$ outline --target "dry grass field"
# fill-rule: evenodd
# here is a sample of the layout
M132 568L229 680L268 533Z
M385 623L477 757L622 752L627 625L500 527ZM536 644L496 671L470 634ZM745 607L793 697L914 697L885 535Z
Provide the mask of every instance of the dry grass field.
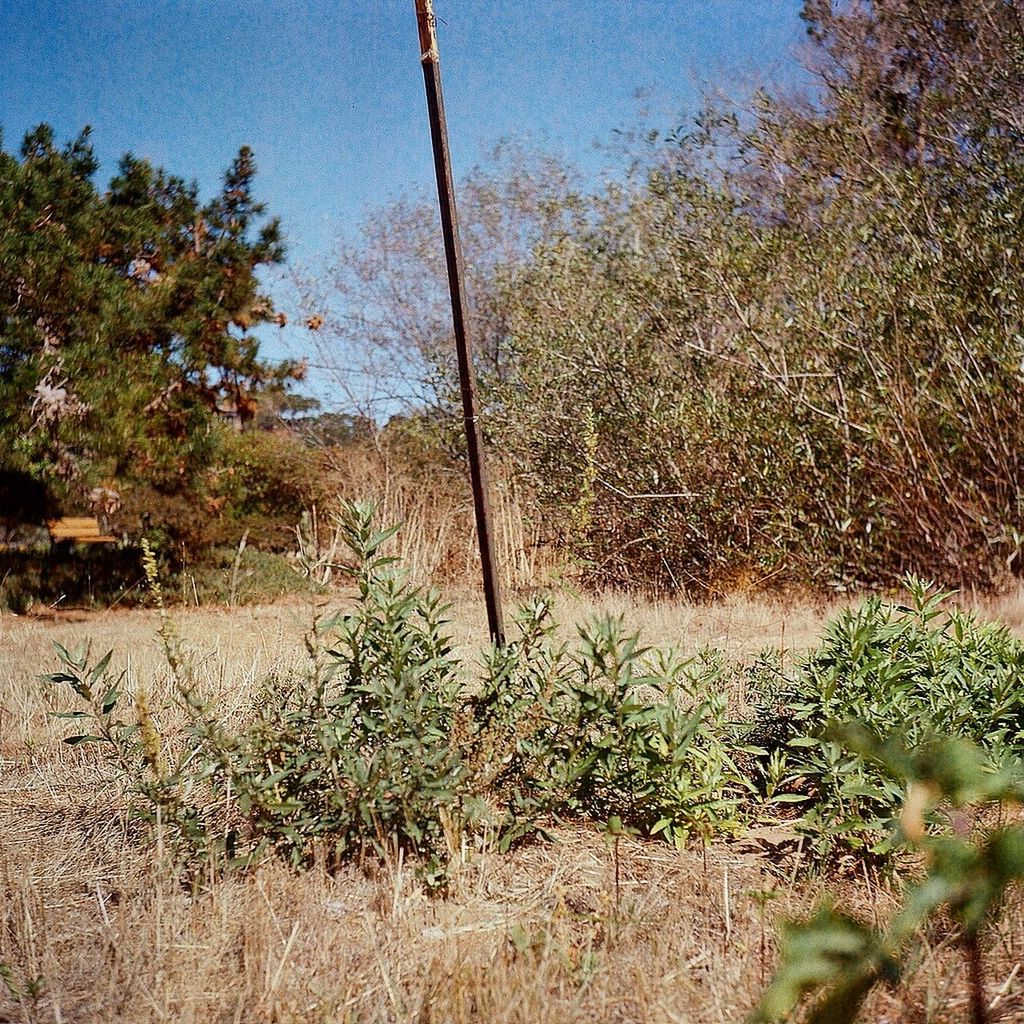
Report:
M743 1020L773 969L776 921L808 911L827 886L867 920L885 920L898 899L892 883L858 867L840 878L808 879L784 830L763 829L732 840L678 852L663 843L624 837L614 844L593 828L562 826L554 843L533 843L507 856L488 849L464 849L446 898L429 898L406 863L354 865L332 874L316 869L297 874L273 863L242 877L212 878L197 896L185 890L162 856L119 816L119 795L106 785L94 749L64 746L66 723L50 718L56 699L37 678L54 667L53 640L71 646L88 637L157 702L169 687L152 612L0 618L0 958L8 983L0 983L0 1022L182 1022L247 1022L636 1021L732 1024ZM256 681L299 663L311 610L292 604L231 611L196 609L175 614L179 631L195 652L202 679L230 716L246 714ZM741 658L769 644L796 651L812 644L831 608L737 600L707 607L607 599L600 608L620 612L651 641L690 648L707 643ZM901 989L877 992L864 1019L879 1024L951 1024L969 1019L966 982L959 955L942 931L925 939ZM1024 981L1017 972L1024 952L1024 906L1016 899L989 940L988 988L994 1021L1024 1021ZM456 640L471 649L484 631L477 604L459 600L453 617ZM1021 601L1008 599L989 609L1019 629L1024 619ZM569 624L596 606L564 600L559 615Z

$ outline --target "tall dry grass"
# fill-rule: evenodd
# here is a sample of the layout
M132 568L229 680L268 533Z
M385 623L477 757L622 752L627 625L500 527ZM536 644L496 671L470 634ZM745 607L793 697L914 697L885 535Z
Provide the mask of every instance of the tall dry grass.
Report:
M403 524L388 552L400 558L416 581L461 585L479 577L479 552L472 498L464 469L457 463L443 462L435 451L430 459L416 461L383 445L364 443L325 453L329 483L325 489L345 500L374 502L378 509L378 521L383 524ZM531 519L526 502L509 475L495 467L488 491L495 549L502 588L513 593L572 576L568 564L546 541L540 523ZM318 542L325 553L334 547L331 501L321 507Z

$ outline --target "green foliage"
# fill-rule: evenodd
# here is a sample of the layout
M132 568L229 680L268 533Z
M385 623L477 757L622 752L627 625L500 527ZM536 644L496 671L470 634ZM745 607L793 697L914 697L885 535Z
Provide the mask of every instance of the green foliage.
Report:
M474 335L484 340L478 366L486 437L521 491L532 494L546 534L594 584L680 590L703 596L770 583L842 589L892 585L909 570L954 586L993 586L1022 571L1024 444L1021 223L1024 219L1024 38L1014 5L1001 0L830 3L808 0L803 11L821 75L813 103L761 92L745 112L707 110L695 125L649 135L624 176L589 195L579 195L564 168L516 155L468 178L463 223L471 248ZM398 392L446 409L455 409L442 264L426 241L435 214L407 203L384 210L366 226L364 245L345 252L339 306L365 315L336 318L338 376L350 374L353 346L384 366L419 375Z
M216 480L211 485L211 511L220 512L217 540L221 543L236 543L243 530L248 531L250 543L265 550L288 551L294 549L294 526L304 512L313 506L326 507L334 497L325 481L325 461L321 454L304 444L291 432L253 430L231 435L222 443Z
M2 471L24 474L51 490L51 506L122 514L126 529L139 534L143 517L159 527L160 504L136 496L174 496L190 505L194 525L196 502L206 499L222 436L215 409L227 405L251 420L259 390L302 375L296 363L271 364L261 359L252 328L276 319L270 301L258 291L256 271L284 257L276 221L262 221L264 210L251 194L255 170L251 151L243 148L225 176L222 193L203 205L194 186L128 154L105 191L93 183L97 168L87 130L62 150L45 124L26 135L19 157L0 149L0 438L3 442Z
M70 735L63 741L71 746L84 742L103 742L119 752L126 740L136 729L111 717L120 699L120 689L124 677L112 680L106 672L113 654L110 650L93 666L89 666L89 649L87 644L82 644L72 653L62 645L55 644L61 665L59 670L44 677L46 682L56 685L66 684L87 704L88 710L78 709L68 712L57 712L56 717L91 723L95 732Z
M175 596L184 604L250 605L270 602L287 595L308 594L316 589L315 583L299 573L293 560L281 554L246 545L239 556L238 548L216 547L205 556L199 565L185 567L171 577L168 583L169 596Z
M738 825L738 808L748 787L731 756L725 725L725 699L719 689L721 665L710 656L682 661L670 651L655 654L639 646L638 636L625 634L621 620L606 618L579 629L579 646L573 651L556 640L549 606L543 600L526 607L518 619L520 636L504 648L493 650L487 662L483 688L472 700L474 736L473 760L489 773L489 785L505 803L504 845L537 828L538 813L609 820L681 843L695 835L708 836Z
M808 1017L808 1024L852 1024L865 996L880 978L895 976L895 969L876 931L825 904L808 921L783 927L781 939L783 964L764 995L754 1020L764 1022L784 1020L805 995L829 987L829 992Z
M882 980L895 981L917 936L943 912L958 925L971 983L974 1021L983 1024L988 1018L984 993L979 933L997 914L1006 889L1024 878L1024 826L984 829L981 836L929 836L924 829L925 814L940 805L956 807L1011 801L1019 803L1024 793L1020 777L990 771L984 752L966 741L942 740L915 749L893 740L882 743L860 728L848 736L852 745L884 766L888 773L903 780L911 792L903 809L903 838L911 837L928 864L924 878L909 888L902 906L884 930L867 926L824 904L808 922L788 925L782 935L782 962L752 1019L764 1023L788 1020L809 994L816 997L803 1019L809 1024L852 1024L871 989Z
M521 614L519 639L487 655L480 683L453 648L445 630L445 606L435 591L416 588L381 550L395 529L377 530L371 505L349 505L341 523L358 597L356 609L323 619L309 642L311 673L268 682L252 721L233 728L202 698L178 644L166 629L161 633L177 683L177 703L190 721L186 738L160 739L156 714L136 698L136 722L122 721L120 684L107 678L108 656L90 669L84 652L60 653L65 667L49 681L67 685L85 706L69 713L86 726L68 742L102 744L140 813L162 824L186 865L242 866L271 853L299 866L320 858L331 864L370 851L381 857L413 855L428 879L442 884L445 866L465 836L494 835L504 849L558 817L587 818L663 835L674 842L736 828L742 794L749 788L732 759L725 722L725 699L717 692L723 666L710 655L689 661L647 651L613 619L581 629L578 646L571 650L556 639L547 604L534 604Z
M215 825L224 839L224 852L233 863L250 863L269 851L299 866L318 855L333 863L371 848L385 858L401 851L416 854L431 876L446 862L445 824L455 813L463 788L463 769L449 738L458 689L457 664L444 631L444 607L437 594L410 587L405 577L379 549L394 531L375 529L370 507L350 507L344 537L357 561L352 571L360 598L357 612L332 616L318 624L317 631L332 644L326 653L315 651L314 671L308 676L273 683L265 693L255 722L237 734L227 733L216 712L189 694L194 740L212 807L228 804L228 820ZM207 849L190 853L221 852L212 820L206 835Z
M800 824L822 857L838 848L865 847L882 854L893 847L892 823L905 796L902 774L890 772L885 763L866 758L832 728L838 723L856 721L879 736L900 735L909 746L924 746L935 736L972 740L985 750L991 770L1024 758L1024 696L1019 683L1024 666L1024 645L1002 625L980 622L972 615L946 605L949 595L909 579L910 606L897 605L874 598L844 612L827 627L822 642L779 682L778 675L768 674L773 707L751 740L765 742L767 725L775 720L774 746L785 763L784 800L803 800L809 807Z
M33 1008L40 998L46 991L46 980L44 976L26 977L20 985L16 980L14 972L7 963L0 961L0 979L8 993L16 1004L23 1005L27 1002Z

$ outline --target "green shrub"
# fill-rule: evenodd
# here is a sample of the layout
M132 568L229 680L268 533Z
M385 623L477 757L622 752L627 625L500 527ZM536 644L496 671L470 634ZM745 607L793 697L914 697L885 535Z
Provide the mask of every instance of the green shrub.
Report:
M223 464L218 468L212 501L218 512L215 540L218 544L233 545L245 529L254 546L273 551L290 551L294 545L294 525L304 511L317 504L322 507L332 496L325 484L325 466L321 453L303 443L297 436L286 430L269 431L256 430L225 436L219 454Z
M268 602L285 595L307 593L313 588L311 581L300 574L291 560L282 554L246 545L239 555L238 548L216 547L199 563L180 570L174 574L167 589L179 592L183 602L187 604L194 600L204 603L243 605Z
M737 829L747 814L789 803L799 804L812 865L850 848L885 855L901 844L895 820L906 796L906 776L836 726L853 720L872 735L897 736L912 749L926 749L936 736L973 740L984 749L989 773L1019 767L1024 741L1023 645L1005 629L944 606L945 596L911 580L909 608L872 599L830 623L819 646L791 669L776 656L762 656L744 671L757 696L754 721L738 727L728 720L725 694L736 671L711 651L684 660L670 650L648 650L614 618L582 626L573 645L558 638L549 602L539 599L520 610L510 643L488 650L477 666L455 651L447 634L445 605L436 591L412 586L406 573L380 551L396 529L377 530L370 505L348 505L340 523L358 599L354 610L323 619L308 642L310 670L267 682L248 721L228 725L217 707L205 703L165 617L162 634L188 728L184 737L161 741L155 714L140 696L129 711L105 660L90 668L86 655L59 650L63 667L50 681L68 685L85 704L72 714L87 726L68 742L102 742L112 754L115 772L132 794L134 810L171 830L184 864L246 865L272 854L298 866L319 859L332 864L354 856L413 857L427 877L441 884L450 855L487 834L504 850L559 819L589 820L682 843ZM152 558L148 575L159 599Z
M427 878L441 884L449 856L485 826L504 849L557 816L616 822L675 840L735 827L745 784L728 751L724 698L715 692L722 665L709 656L690 661L646 651L612 619L583 628L575 650L557 641L546 603L533 604L520 615L520 638L485 656L482 682L453 650L445 628L445 607L436 591L416 588L380 549L395 530L376 530L372 505L351 505L345 511L342 536L352 555L358 602L354 611L320 621L309 674L267 683L253 720L235 729L203 701L165 619L162 635L189 725L185 742L165 743L143 698L124 719L120 682L108 677L109 655L91 668L85 652L59 651L63 665L50 682L68 685L85 705L71 714L86 727L67 742L104 744L116 773L132 795L134 811L169 829L185 865L247 865L270 853L299 866L319 858L330 864L365 853L414 856Z
M981 622L973 615L948 606L948 595L910 578L910 606L898 605L873 598L842 614L827 627L821 643L790 672L781 675L777 666L762 662L757 676L767 697L751 738L785 759L788 782L779 798L803 801L809 806L800 824L822 856L839 847L868 848L879 854L892 849L891 825L905 794L902 779L848 747L829 725L854 720L880 736L898 735L913 749L938 736L971 740L983 748L992 769L1021 761L1024 750L1024 644L1001 625Z
M606 618L580 628L578 647L573 651L556 641L549 607L543 600L527 607L519 618L520 637L505 648L493 651L487 663L484 686L472 701L476 761L489 764L488 786L503 797L505 845L536 827L538 812L620 821L647 834L661 834L680 844L693 835L708 835L737 826L740 802L749 787L730 755L720 663L709 655L683 661L670 651L652 652L638 646L638 636L625 634L621 620Z

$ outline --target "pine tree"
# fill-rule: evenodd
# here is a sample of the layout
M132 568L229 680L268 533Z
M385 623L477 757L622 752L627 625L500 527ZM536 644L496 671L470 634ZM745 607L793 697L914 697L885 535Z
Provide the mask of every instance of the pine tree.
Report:
M243 148L225 176L221 192L204 206L195 186L129 154L105 191L95 185L97 167L88 129L62 149L55 144L52 130L44 125L27 134L18 157L0 148L0 471L20 474L50 489L55 506L79 512L98 502L161 506L156 497L201 497L216 463L218 410L229 408L244 420L253 416L260 391L302 378L302 364L262 360L254 328L280 319L269 298L259 292L256 270L284 259L279 226L253 197L255 166L251 151Z

